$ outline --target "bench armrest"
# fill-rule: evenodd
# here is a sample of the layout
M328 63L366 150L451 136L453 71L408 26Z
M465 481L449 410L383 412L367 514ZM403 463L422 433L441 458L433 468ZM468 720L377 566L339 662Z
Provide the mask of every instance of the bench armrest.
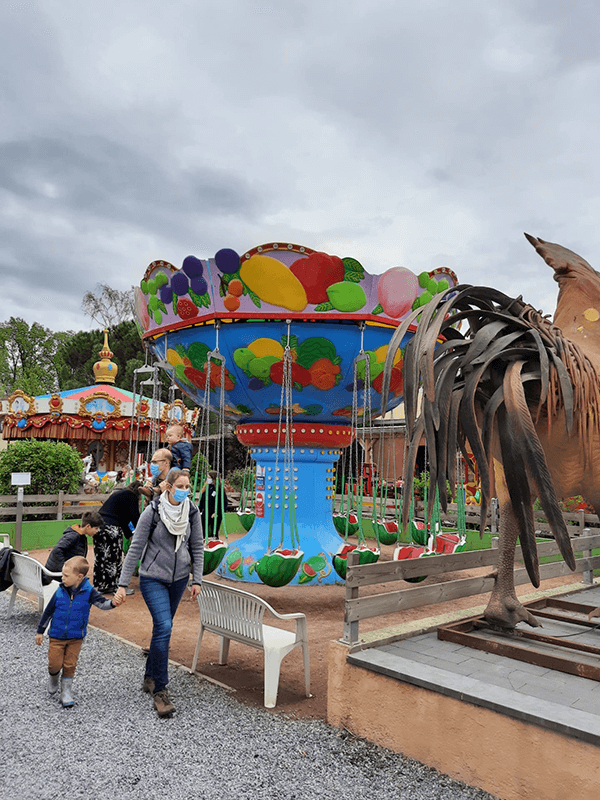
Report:
M308 637L306 615L302 612L282 614L276 611L267 603L263 601L268 609L275 618L286 621L292 620L296 620L296 641L308 641Z
M298 619L305 618L305 614L300 612L294 613L281 614L277 612L269 606L269 610L271 610L273 616L279 619L284 620Z
M42 565L41 564L42 574L47 577L60 581L62 578L62 572L52 572L48 570Z

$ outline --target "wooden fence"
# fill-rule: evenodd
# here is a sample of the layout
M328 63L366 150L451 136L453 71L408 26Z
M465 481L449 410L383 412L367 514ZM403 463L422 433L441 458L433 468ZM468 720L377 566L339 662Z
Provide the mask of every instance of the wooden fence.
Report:
M476 577L462 578L441 583L405 587L393 592L359 597L360 590L368 586L484 567L496 568L498 559L498 548L488 549L409 560L380 562L362 566L358 564L358 556L353 553L349 554L346 581L344 627L344 643L354 647L360 643L359 624L361 620L392 614L413 608L491 592L494 584L492 573ZM573 537L572 542L576 556L576 573L582 574L584 583L593 583L593 570L600 568L600 555L592 556L592 550L600 548L600 532L591 534L588 530L582 535ZM540 565L540 576L541 580L573 574L562 559ZM559 552L555 540L538 543L539 557L556 556ZM530 581L525 569L516 565L515 574L515 584L520 585ZM517 548L515 558L517 562L521 560L521 549ZM598 518L594 515L584 515L590 518L598 524Z
M600 527L600 519L594 514L590 514L583 511L575 511L571 512L561 512L570 536L581 535L586 528L595 527ZM494 533L498 531L500 517L497 499L493 498L487 515L486 524ZM536 534L543 536L547 535L551 536L551 530L546 517L542 511L534 511ZM466 506L465 511L467 526L479 527L480 517L480 506ZM457 524L458 515L456 504L448 504L448 512L442 515L442 523Z
M51 495L23 495L23 502L19 504L17 495L8 495L0 496L0 518L10 516L18 516L21 507L21 518L45 515L52 515L58 520L62 520L64 513L73 514L79 516L85 511L96 510L107 500L108 494L68 494L62 491L57 494Z

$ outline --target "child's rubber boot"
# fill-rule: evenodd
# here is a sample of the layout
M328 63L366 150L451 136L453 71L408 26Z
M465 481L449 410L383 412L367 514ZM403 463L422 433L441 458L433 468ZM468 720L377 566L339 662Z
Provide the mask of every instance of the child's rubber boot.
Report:
M64 708L71 708L74 704L74 700L72 694L72 687L73 679L72 677L68 678L62 677L61 694L61 703Z
M59 690L60 680L60 671L55 674L49 673L48 688L49 694L54 695Z

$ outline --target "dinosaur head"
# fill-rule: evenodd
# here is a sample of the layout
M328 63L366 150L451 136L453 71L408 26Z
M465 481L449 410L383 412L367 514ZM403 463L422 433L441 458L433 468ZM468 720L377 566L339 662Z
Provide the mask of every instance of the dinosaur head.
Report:
M560 288L554 320L554 324L561 328L564 334L585 347L583 340L591 338L600 342L600 274L589 265L582 257L562 246L533 237L525 233L527 239L546 262L554 271L554 277Z

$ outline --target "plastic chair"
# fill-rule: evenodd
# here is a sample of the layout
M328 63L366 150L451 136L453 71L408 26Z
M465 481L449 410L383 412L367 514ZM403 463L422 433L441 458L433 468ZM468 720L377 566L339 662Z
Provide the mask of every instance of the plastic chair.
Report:
M230 641L234 640L264 651L264 705L268 708L276 707L281 663L286 655L297 647L302 647L304 667L306 697L310 696L310 676L308 642L306 618L303 613L279 614L263 599L244 591L204 580L198 599L201 619L198 639L190 672L195 672L202 639L205 629L221 637L219 664L223 665L227 663ZM295 632L264 624L263 619L266 610L276 619L297 621Z
M63 573L49 572L40 562L27 555L14 552L11 557L12 561L11 577L13 582L12 592L10 597L7 617L12 614L18 590L34 594L38 597L38 609L41 613L55 592ZM49 584L43 585L42 576L52 579Z

